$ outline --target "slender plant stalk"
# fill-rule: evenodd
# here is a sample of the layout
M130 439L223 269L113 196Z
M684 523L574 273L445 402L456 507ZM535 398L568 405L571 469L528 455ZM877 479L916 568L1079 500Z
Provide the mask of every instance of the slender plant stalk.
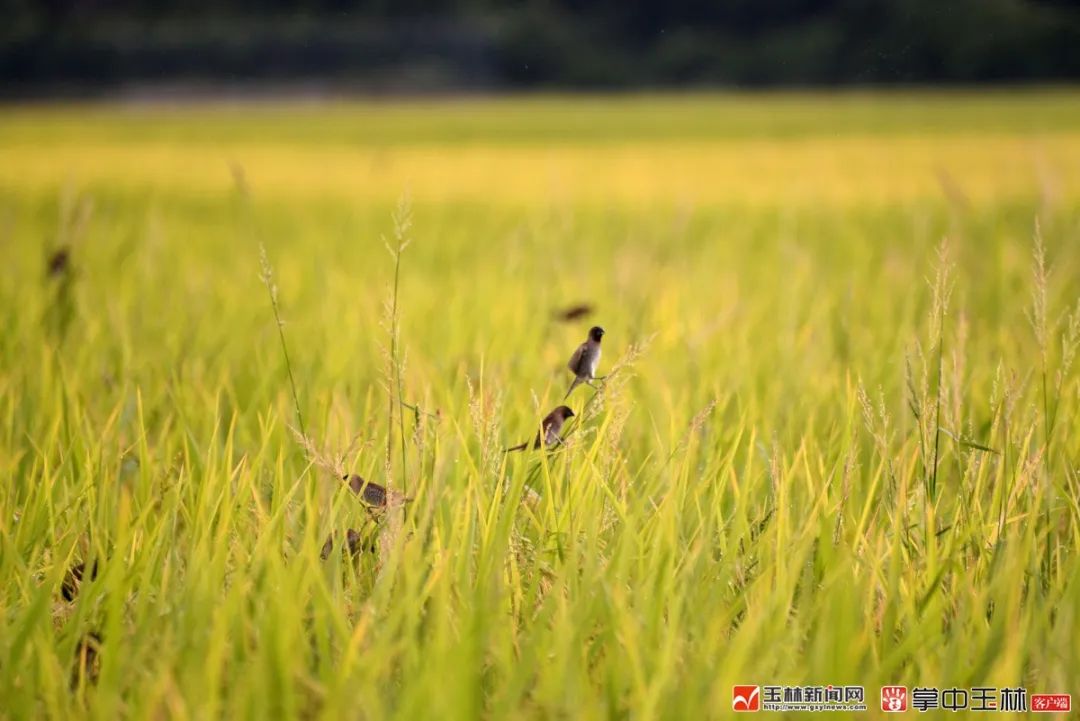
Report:
M941 415L941 387L943 356L943 310L939 329L937 373L935 395L936 408L935 413L934 446L930 487L930 500L935 501L937 493L937 483L941 429L940 421Z
M918 425L919 457L924 485L927 484L928 475L925 425L922 409L922 399L916 391L910 357L905 356L905 371L909 397L909 407Z
M936 502L940 451L941 423L941 387L943 371L944 327L946 312L950 294L948 248L947 241L943 240L938 250L939 259L934 291L934 307L937 336L937 362L935 392L934 449L928 490L930 503Z
M403 394L401 366L398 356L398 345L399 323L398 313L401 261L402 253L409 243L407 235L411 220L410 211L407 198L403 197L399 202L394 217L396 247L389 249L395 261L394 280L391 304L390 350L394 388L390 391L388 401L388 430L386 460L388 467L391 461L393 440L392 435L394 406L398 404L398 426L401 449L402 475L402 491L407 497L408 493L406 441L403 414L400 407L405 404Z
M1048 276L1046 264L1045 248L1042 238L1039 223L1035 222L1035 241L1033 267L1035 287L1033 291L1033 308L1031 312L1031 320L1039 347L1040 355L1041 389L1043 412L1045 444L1048 455L1051 441L1052 425L1049 404L1048 382L1047 378L1048 352L1047 294Z
M1045 463L1049 463L1052 431L1047 374L1048 364L1049 326L1047 316L1047 299L1048 277L1045 249L1038 220L1036 217L1034 233L1033 268L1034 287L1032 293L1033 303L1029 318L1038 344L1040 356L1041 394L1044 434L1044 443ZM1044 589L1048 586L1051 565L1051 551L1049 541L1045 546L1042 573ZM1044 492L1044 511L1040 516L1043 527L1049 524L1048 487ZM1044 469L1044 477L1049 483L1049 478Z
M299 428L302 435L307 438L306 429L299 403L297 388L283 329L284 323L281 317L279 308L277 287L273 279L273 274L264 245L260 242L260 256L261 278L268 291L279 335L280 342L285 362Z
M401 248L399 244L398 251L395 255L395 272L392 309L391 355L393 366L395 389L399 406L403 401L401 373L400 363L397 354L398 350L397 343L399 329L398 324L398 308ZM406 452L403 413L400 409L397 414L401 449L402 471L402 490L407 495L408 489ZM391 419L395 400L392 396L389 400Z

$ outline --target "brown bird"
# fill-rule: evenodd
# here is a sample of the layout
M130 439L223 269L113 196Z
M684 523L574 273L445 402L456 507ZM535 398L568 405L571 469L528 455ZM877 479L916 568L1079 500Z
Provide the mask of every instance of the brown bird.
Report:
M366 537L356 530L351 528L346 532L346 543L350 556L355 556L362 552L367 552L372 553L376 552L377 548L375 539L371 537ZM320 553L320 559L327 560L330 556L334 547L334 535L332 532L325 541Z
M90 568L89 575L86 571L86 564L82 562L74 564L66 573L61 586L61 593L64 599L69 602L74 600L78 594L85 577L88 575L90 580L96 579L98 571L98 566L97 561L93 561Z
M585 318L593 313L593 307L586 303L581 303L565 307L555 312L554 317L558 320L564 322L571 322Z
M562 443L561 432L566 420L575 416L574 412L568 406L560 405L552 411L542 420L541 427L533 443L533 448L548 447ZM507 449L504 452L511 452L524 450L530 446L527 442Z
M596 379L596 372L601 355L601 340L605 332L602 327L594 326L589 332L587 339L575 351L568 364L568 368L574 373L575 377L564 398L568 398L570 394L579 384L586 383L591 385L591 381Z
M82 682L96 683L101 670L101 659L102 637L98 632L91 631L79 639L76 647L75 662L71 678L71 687L76 690Z
M62 274L69 268L70 254L69 249L65 246L61 246L50 255L47 261L47 276L54 277Z
M396 506L404 503L411 502L412 498L407 498L397 491L390 490L379 484L365 480L357 474L345 474L341 479L347 481L351 491L358 495L365 504L375 508L385 508L391 503Z

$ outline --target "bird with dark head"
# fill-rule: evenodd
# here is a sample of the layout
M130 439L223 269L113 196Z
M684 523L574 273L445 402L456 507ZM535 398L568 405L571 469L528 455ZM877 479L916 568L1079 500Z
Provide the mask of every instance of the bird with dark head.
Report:
M586 383L591 385L591 381L597 379L596 372L601 355L601 340L605 333L604 329L599 326L595 326L590 329L587 340L577 348L568 363L568 367L574 374L574 379L564 398L568 398L570 394L579 384Z
M88 574L85 562L80 562L73 565L66 573L61 586L61 593L64 599L69 602L74 600L80 591L82 585L87 578L92 580L97 578L98 570L98 564L96 560L91 564Z
M70 685L73 689L77 689L84 683L96 684L100 674L101 666L101 652L103 641L102 636L94 630L80 637L75 650L75 665L72 672Z
M342 480L347 481L351 491L358 496L367 505L374 508L385 508L391 505L401 505L413 499L407 498L397 491L390 490L379 484L367 481L357 474L344 474Z
M346 533L346 545L349 555L354 557L363 552L374 553L377 551L377 543L374 536L363 534L355 529L349 528ZM319 555L322 560L328 560L333 550L334 546L335 532L328 535Z
M566 420L575 416L573 410L565 405L560 405L549 413L542 421L540 429L532 445L534 449L562 444L561 432ZM507 448L505 452L521 451L528 448L530 443L526 442L513 447Z

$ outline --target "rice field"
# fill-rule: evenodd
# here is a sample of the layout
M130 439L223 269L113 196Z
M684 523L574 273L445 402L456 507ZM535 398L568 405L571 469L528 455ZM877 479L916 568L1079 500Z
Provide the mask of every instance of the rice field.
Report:
M868 718L879 716L879 687L1023 688L1030 694L1080 691L1080 97L1074 90L518 98L213 105L92 104L4 106L0 116L0 718L722 719L732 714L732 686L864 686ZM573 380L566 362L594 324L606 329L597 382L574 389L561 446L515 453L503 449L531 440ZM386 488L386 502L349 485L349 473Z

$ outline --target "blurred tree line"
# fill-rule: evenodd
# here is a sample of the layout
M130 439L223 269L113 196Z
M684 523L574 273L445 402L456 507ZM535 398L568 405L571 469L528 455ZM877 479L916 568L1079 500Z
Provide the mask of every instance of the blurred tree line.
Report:
M106 88L120 84L167 81L252 82L315 82L403 90L527 87L607 88L726 85L749 86L1076 80L1080 75L1080 7L1072 0L681 0L631 2L624 0L273 0L0 0L0 89L10 94Z

